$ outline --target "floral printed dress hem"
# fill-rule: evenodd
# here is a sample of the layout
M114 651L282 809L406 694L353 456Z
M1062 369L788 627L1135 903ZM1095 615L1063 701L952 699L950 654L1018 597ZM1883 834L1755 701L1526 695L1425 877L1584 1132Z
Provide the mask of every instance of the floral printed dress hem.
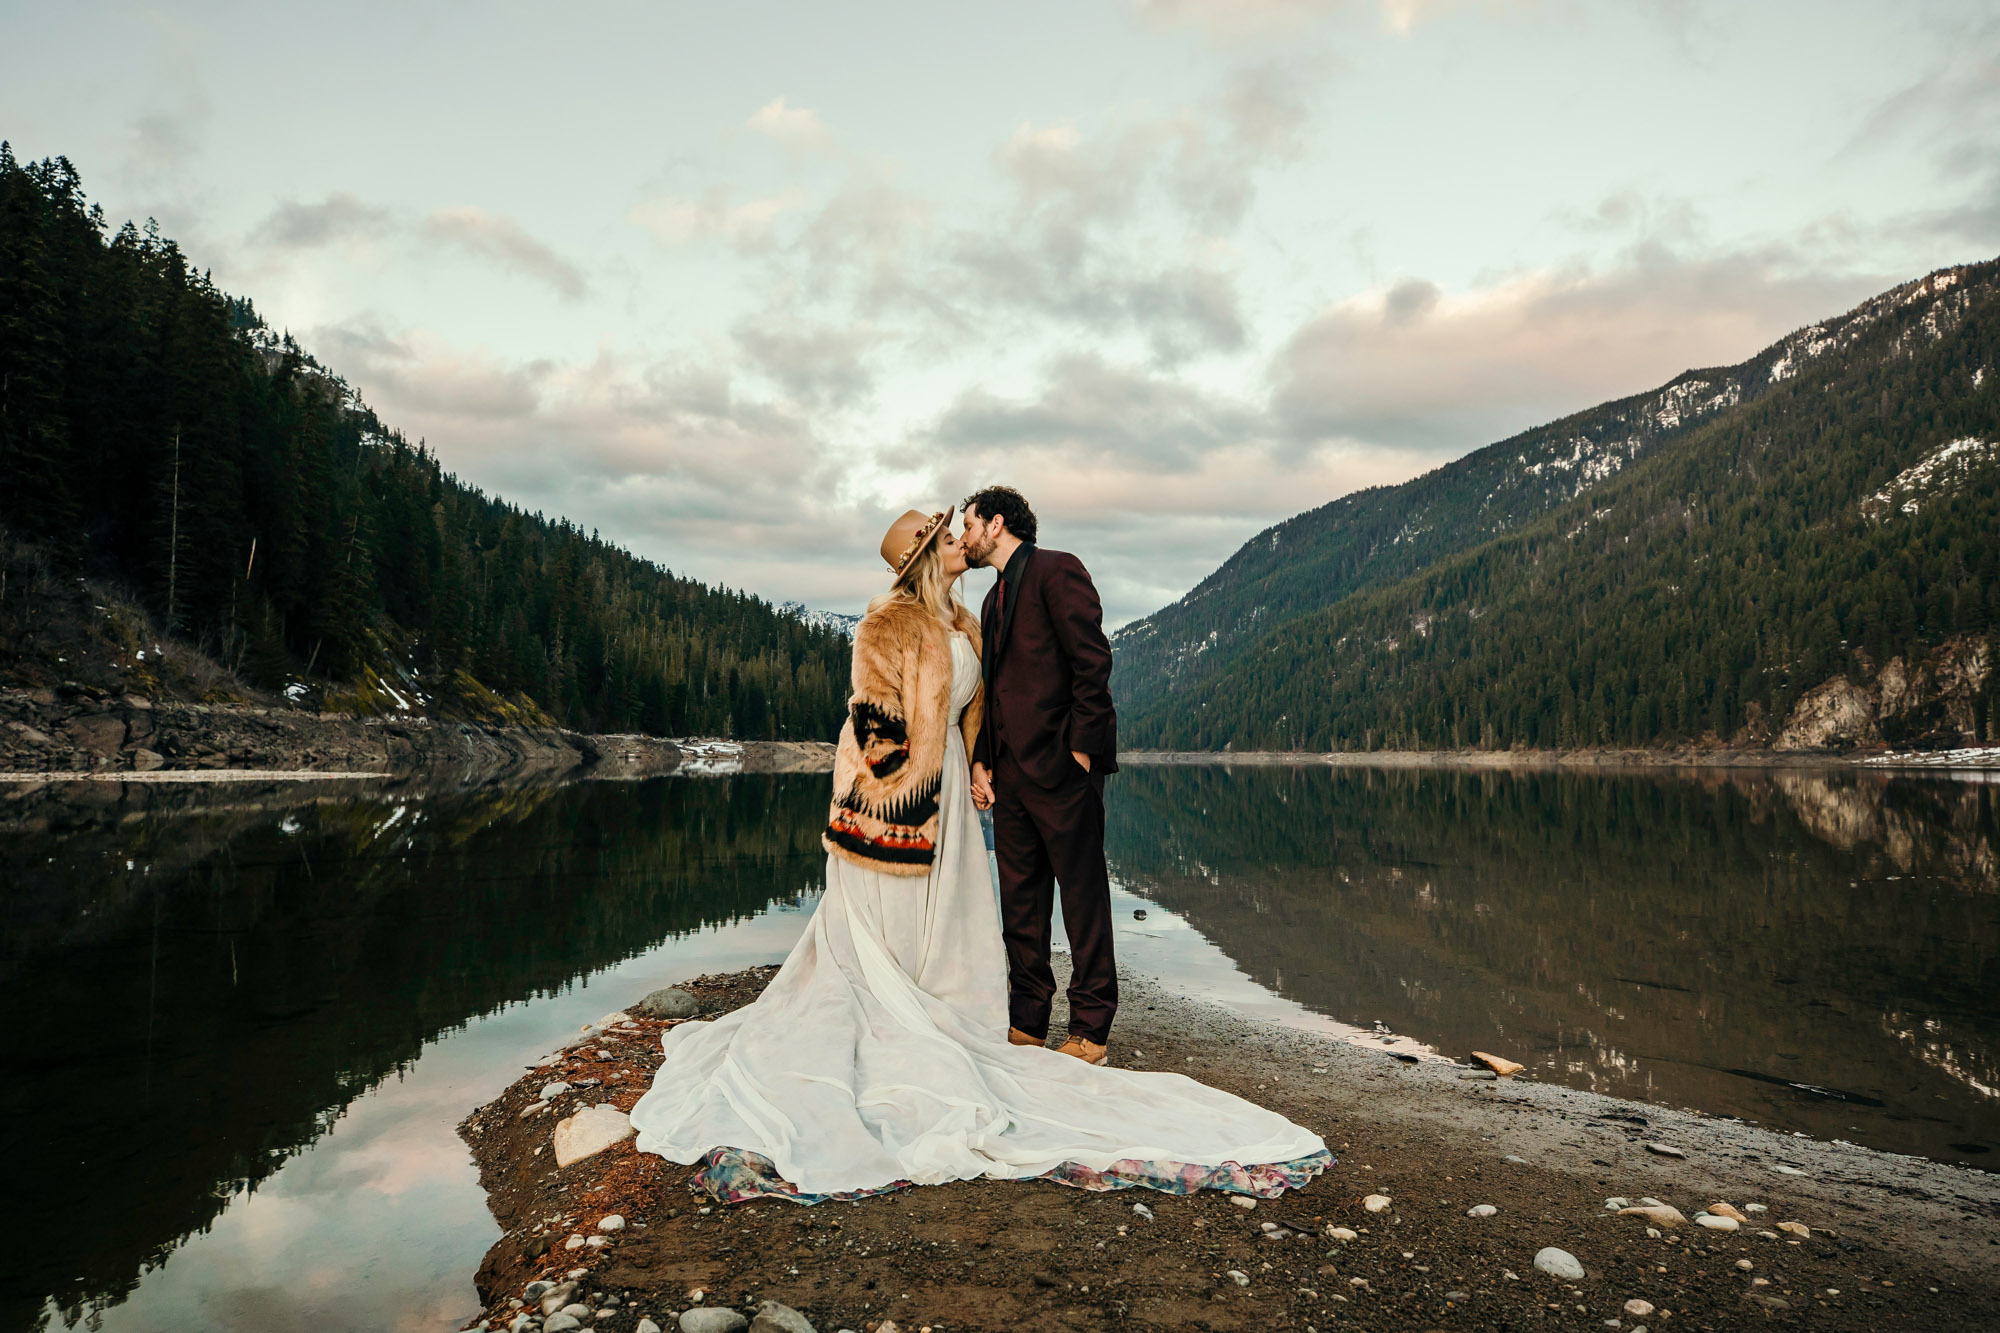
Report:
M1099 1171L1072 1161L1034 1178L1095 1192L1145 1188L1168 1194L1187 1195L1206 1189L1271 1199L1288 1189L1299 1190L1335 1162L1331 1152L1323 1149L1292 1161L1246 1166L1229 1161L1218 1166L1123 1159ZM749 1150L720 1146L704 1156L689 1182L691 1189L725 1204L774 1197L809 1205L830 1201L850 1201L894 1192L910 1186L910 1181L898 1181L876 1188L826 1193L804 1193L782 1178L772 1160Z

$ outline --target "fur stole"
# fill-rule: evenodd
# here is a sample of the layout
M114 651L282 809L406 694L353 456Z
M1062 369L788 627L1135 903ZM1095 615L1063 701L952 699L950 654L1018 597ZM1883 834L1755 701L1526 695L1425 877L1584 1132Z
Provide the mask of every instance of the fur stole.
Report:
M933 614L909 602L885 603L865 616L855 632L849 714L837 744L829 824L822 840L828 852L861 866L891 874L927 876L935 859L953 669L950 632ZM976 692L960 723L968 754L981 726L983 696ZM956 627L969 635L976 654L980 642L978 621L961 606L956 613Z

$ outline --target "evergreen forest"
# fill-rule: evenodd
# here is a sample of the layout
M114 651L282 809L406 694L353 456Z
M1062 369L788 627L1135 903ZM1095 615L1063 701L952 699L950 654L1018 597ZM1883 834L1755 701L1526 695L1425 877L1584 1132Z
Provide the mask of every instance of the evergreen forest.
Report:
M1171 747L1330 750L1763 744L1807 691L1835 679L1875 683L1899 659L1909 680L1929 655L1956 644L1975 738L1991 743L2000 729L1994 650L2000 607L2000 261L1942 271L1879 296L1842 319L1801 331L1743 366L1682 376L1659 395L1617 403L1495 447L1407 485L1350 498L1263 535L1185 602L1120 635L1115 677L1130 742ZM1883 725L1886 743L1919 743L1934 717L1912 715L1906 737ZM1430 543L1420 564L1396 551L1419 536ZM1660 430L1634 431L1641 408Z
M245 682L368 712L420 704L500 720L552 720L583 731L831 739L845 713L848 643L836 631L811 627L752 596L677 576L561 519L529 513L458 481L427 448L384 424L338 376L265 327L249 300L225 293L154 225L111 227L67 159L21 163L0 144L0 528L57 568L128 590L161 629L199 645Z

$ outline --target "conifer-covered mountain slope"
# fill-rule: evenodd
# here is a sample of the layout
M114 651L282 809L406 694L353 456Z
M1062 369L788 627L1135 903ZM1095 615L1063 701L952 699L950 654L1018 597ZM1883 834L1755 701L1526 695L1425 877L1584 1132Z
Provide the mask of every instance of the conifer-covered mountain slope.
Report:
M1239 557L1175 611L1178 625L1209 600L1208 625L1262 630L1209 669L1180 673L1174 688L1138 698L1129 679L1124 732L1133 744L1197 748L1349 749L1739 743L1785 748L1983 743L1995 738L1993 647L2000 607L2000 261L1942 270L1787 339L1742 366L1676 381L1708 380L1710 409L1638 450L1584 449L1589 434L1662 398L1615 403L1485 452L1430 477L1292 520L1317 540L1293 542L1286 524L1255 562ZM1271 611L1274 589L1295 589L1301 571L1348 590L1315 610ZM1421 561L1395 550L1443 512L1473 531L1436 534L1443 556ZM1576 458L1561 487L1536 490L1557 458ZM1134 652L1131 631L1121 638L1121 672ZM1282 565L1289 544L1300 571Z
M1352 593L1386 585L1525 525L1603 485L1655 451L1685 439L1704 423L1758 400L1830 355L1869 355L1857 349L1863 335L1887 313L1910 301L1952 300L1948 289L1931 294L1928 279L1895 288L1841 316L1797 331L1738 365L1686 371L1656 391L1609 402L1490 445L1401 485L1363 489L1281 522L1254 537L1182 599L1122 629L1112 639L1117 664L1112 683L1121 709L1136 715L1232 664L1263 633L1294 616L1334 604Z
M197 645L232 678L330 709L360 713L431 711L495 722L552 720L581 731L829 739L844 716L849 645L836 628L810 625L753 596L679 577L563 520L526 512L448 475L434 455L379 420L342 379L260 321L249 302L221 293L172 241L128 224L113 233L66 159L20 164L0 146L0 553L23 568L61 574L0 582L0 683L35 686L71 679L102 689L187 694L187 683L162 670L156 635Z

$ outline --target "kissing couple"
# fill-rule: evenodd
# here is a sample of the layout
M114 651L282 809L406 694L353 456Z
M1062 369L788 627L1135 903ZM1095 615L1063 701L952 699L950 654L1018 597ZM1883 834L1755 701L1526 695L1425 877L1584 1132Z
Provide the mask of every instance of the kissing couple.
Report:
M631 1114L639 1150L700 1167L693 1184L723 1202L776 1195L808 1203L955 1180L1044 1178L1095 1190L1143 1186L1178 1194L1206 1188L1273 1197L1314 1177L1331 1161L1321 1138L1275 1113L1176 1073L1116 1068L1108 1059L1117 988L1103 832L1103 777L1116 769L1116 717L1108 685L1112 663L1094 583L1076 556L1036 545L1037 517L1017 490L993 485L964 500L962 533L951 533L952 510L907 513L890 526L880 549L892 579L855 630L850 707L835 753L824 893L802 937L756 1002L713 1020L681 1023L663 1036L664 1063ZM1050 958L1051 914L1058 884L1072 953L1067 1041L1047 1048L1055 981ZM957 580L977 563L999 573L977 620L956 595ZM991 808L997 897L977 811Z

